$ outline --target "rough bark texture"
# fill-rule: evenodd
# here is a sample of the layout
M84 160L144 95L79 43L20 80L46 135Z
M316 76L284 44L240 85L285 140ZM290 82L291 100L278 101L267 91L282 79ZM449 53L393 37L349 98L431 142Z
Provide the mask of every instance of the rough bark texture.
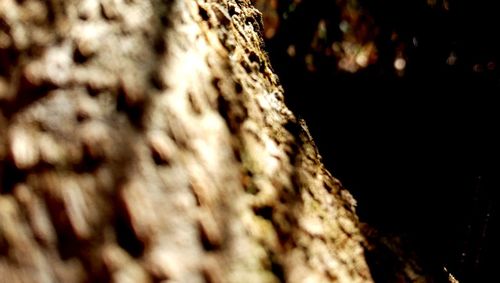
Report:
M263 49L261 14L245 0L151 1L118 0L26 1L0 0L0 282L352 282L374 282L363 253L377 249L365 242L356 216L354 199L325 168L304 122L296 119L283 103L283 91ZM427 279L415 273L415 265L410 262L397 267L387 282L422 282ZM377 236L372 242L383 241L383 237Z
M0 4L0 138L1 177L0 214L0 273L3 282L213 282L372 282L364 257L353 198L325 169L304 124L296 119L284 105L282 90L263 50L261 14L247 1L128 1L122 0L24 1L2 0Z

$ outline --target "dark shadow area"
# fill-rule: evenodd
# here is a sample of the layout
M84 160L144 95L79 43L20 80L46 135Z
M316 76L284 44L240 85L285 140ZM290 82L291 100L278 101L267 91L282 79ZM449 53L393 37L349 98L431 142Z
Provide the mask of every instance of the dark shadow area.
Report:
M345 1L338 6L332 1L303 1L296 5L291 1L280 1L277 15L281 17L277 33L265 43L272 62L285 89L287 104L298 115L306 120L327 167L356 197L361 220L389 232L407 235L428 258L445 265L464 282L487 282L494 274L495 255L500 251L495 232L499 226L498 211L498 177L500 145L497 131L500 119L497 103L500 87L498 67L500 24L499 9L493 1L406 1L386 0L355 7L373 18L373 40L377 50L377 61L354 73L339 70L338 65L340 59L327 51L334 41L342 41L342 32L339 24L345 17L344 7L355 1ZM313 44L320 20L324 22L327 32L324 45ZM404 58L406 63L401 73L394 67L397 56Z

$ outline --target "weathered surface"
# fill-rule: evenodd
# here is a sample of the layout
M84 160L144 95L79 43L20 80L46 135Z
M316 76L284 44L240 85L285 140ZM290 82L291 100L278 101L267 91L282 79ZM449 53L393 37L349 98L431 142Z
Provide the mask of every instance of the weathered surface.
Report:
M283 104L283 92L263 50L261 14L246 1L149 1L93 0L70 1L2 0L0 4L0 192L0 274L5 282L192 282L372 282L364 257L353 197L323 168L313 142L306 129Z

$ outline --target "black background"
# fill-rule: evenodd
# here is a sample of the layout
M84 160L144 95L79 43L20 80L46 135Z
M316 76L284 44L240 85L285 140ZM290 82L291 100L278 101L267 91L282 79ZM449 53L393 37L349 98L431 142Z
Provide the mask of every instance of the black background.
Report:
M311 50L310 44L319 19L327 19L329 37L341 39L341 34L337 27L340 20L339 10L334 1L302 1L295 12L282 21L277 35L267 42L267 50L284 87L287 104L299 116L305 119L329 170L356 196L361 219L386 231L407 235L431 258L446 265L467 282L489 282L488 278L494 274L495 255L499 250L496 242L498 190L499 139L500 93L497 60L500 50L497 41L500 36L500 11L493 1L450 1L449 10L444 10L439 0L434 8L424 1L387 1L368 1L364 7L372 15L379 30L376 40L379 58L376 63L354 74L338 71L336 59ZM398 76L393 67L397 44L405 45L407 64L404 76ZM303 57L309 53L315 54L316 72L307 71ZM291 58L286 51L290 43L295 45L298 55ZM456 53L457 63L451 66L446 61L451 52ZM399 37L398 44L390 38L395 31ZM418 45L413 44L413 39L418 39ZM281 5L282 13L287 5Z

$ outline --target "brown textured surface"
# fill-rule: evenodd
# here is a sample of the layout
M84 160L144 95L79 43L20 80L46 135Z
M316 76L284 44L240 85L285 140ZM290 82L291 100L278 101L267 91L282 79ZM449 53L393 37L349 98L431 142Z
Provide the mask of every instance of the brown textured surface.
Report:
M372 282L365 260L352 196L321 166L320 158L304 124L296 119L283 103L283 92L262 48L262 22L260 13L247 1L127 1L116 0L56 1L2 1L0 5L0 138L0 274L5 282L179 282Z

